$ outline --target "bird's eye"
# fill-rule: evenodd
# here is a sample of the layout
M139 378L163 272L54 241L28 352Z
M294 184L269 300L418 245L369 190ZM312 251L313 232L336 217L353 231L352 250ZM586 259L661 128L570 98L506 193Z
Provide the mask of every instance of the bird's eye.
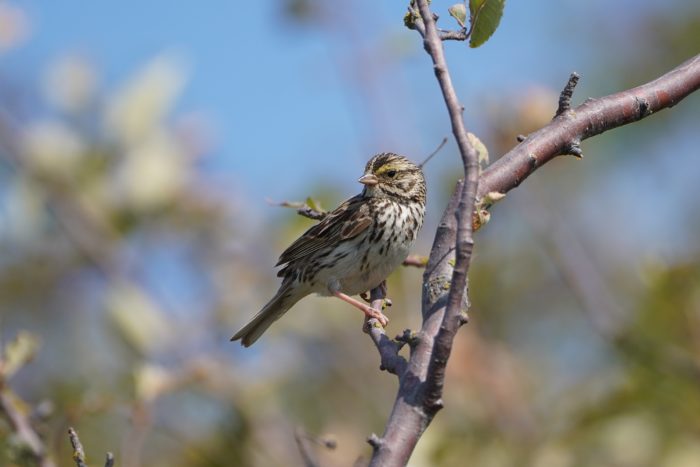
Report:
M386 175L391 178L395 177L397 173L397 171L395 170L390 170L386 172Z

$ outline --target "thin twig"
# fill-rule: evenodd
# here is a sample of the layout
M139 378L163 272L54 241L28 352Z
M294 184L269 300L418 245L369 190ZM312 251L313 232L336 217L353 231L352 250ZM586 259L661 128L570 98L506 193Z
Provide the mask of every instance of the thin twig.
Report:
M459 41L464 41L468 39L470 34L466 29L457 31L449 30L439 30L439 36L442 41L452 40Z
M305 467L319 467L319 464L315 454L307 443L308 436L303 428L297 427L294 432L294 436L298 449L300 453Z
M71 427L68 428L69 439L73 449L72 457L77 467L87 467L85 452L81 442L75 429ZM115 462L114 454L108 451L105 457L105 467L113 467Z
M302 216L314 220L318 220L318 221L322 220L327 216L327 212L323 211L319 211L312 208L308 206L305 206L297 209L297 213Z
M558 108L555 115L555 118L561 115L566 111L570 110L571 106L571 101L573 94L575 88L579 80L579 76L576 72L572 72L564 88L560 94Z
M370 337L375 345L380 355L380 369L396 375L400 378L406 370L407 362L405 358L399 354L402 344L392 340L387 336L383 326L376 319L372 318L365 322L363 329ZM386 298L386 285L383 281L379 286L373 289L370 293L370 306L381 311Z
M435 150L424 160L419 165L420 168L424 167L426 163L438 153L445 145L448 141L448 137L444 137L441 142Z
M272 205L275 206L290 208L296 209L297 213L302 216L311 219L320 221L326 217L327 212L313 208L305 202L288 201L276 202L268 199L267 202Z
M73 448L73 452L72 457L75 462L77 467L87 467L87 464L85 462L85 453L76 431L71 427L68 430L70 442Z
M295 430L294 437L303 460L306 467L317 467L320 465L313 451L307 442L307 441L323 447L330 450L334 450L337 446L337 442L334 437L325 436L319 437L309 435L302 427L298 426Z

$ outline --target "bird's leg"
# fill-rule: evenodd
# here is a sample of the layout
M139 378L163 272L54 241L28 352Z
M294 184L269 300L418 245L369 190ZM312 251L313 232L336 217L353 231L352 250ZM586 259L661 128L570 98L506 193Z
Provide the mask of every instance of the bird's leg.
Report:
M374 318L378 320L382 326L386 326L389 321L387 317L380 311L373 308L368 305L341 292L336 291L332 293L336 297L352 305L360 310L369 318Z
M370 293L368 292L363 292L363 293L359 295L365 302L370 303L373 301L370 297ZM382 307L392 306L393 303L391 299L387 298L382 298L383 302Z

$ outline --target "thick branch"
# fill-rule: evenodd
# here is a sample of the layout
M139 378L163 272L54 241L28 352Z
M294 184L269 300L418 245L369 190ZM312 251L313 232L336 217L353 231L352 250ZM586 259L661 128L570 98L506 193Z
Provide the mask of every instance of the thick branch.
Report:
M632 89L596 99L589 99L581 105L556 116L552 122L536 132L529 135L525 140L488 167L481 175L478 193L480 198L490 192L504 193L516 187L535 170L559 155L568 154L571 146L579 144L583 140L617 127L637 121L661 110L674 106L684 98L700 88L700 54L696 56L655 80Z
M463 109L453 87L444 54L441 38L426 0L417 0L417 4L422 21L421 27L417 28L424 40L424 47L433 62L435 74L448 110L453 134L459 148L464 170L465 183L458 186L440 224L445 228L438 229L424 279L423 312L424 320L419 339L409 361L407 372L400 379L400 387L394 407L382 438L373 440L374 454L370 465L405 465L421 435L442 405L442 393L446 367L457 330L464 321L462 306L465 301L467 278L473 244L471 214L474 208L478 184L478 154L468 139L462 116ZM454 252L454 269L446 259L451 256ZM445 298L444 290L450 290Z
M448 296L447 307L440 330L436 337L426 380L426 392L425 409L429 412L433 412L440 408L445 369L455 335L462 321L460 318L467 281L467 273L469 268L473 244L471 214L473 212L478 183L478 154L468 139L462 116L463 109L455 92L448 69L441 40L433 17L428 6L427 0L417 1L425 27L424 45L434 64L434 70L444 98L450 118L453 133L457 142L462 160L466 182L461 192L460 200L456 212L457 219L456 250L455 264Z

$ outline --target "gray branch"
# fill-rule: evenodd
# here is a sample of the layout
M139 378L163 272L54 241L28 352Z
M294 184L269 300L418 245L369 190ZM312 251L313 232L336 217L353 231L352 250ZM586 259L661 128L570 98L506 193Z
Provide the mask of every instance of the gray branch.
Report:
M553 122L528 137L518 138L521 143L478 176L476 153L467 140L462 118L462 110L452 85L442 49L442 40L426 0L416 0L422 21L416 21L414 26L424 39L424 47L433 60L435 73L450 115L453 133L458 144L465 171L465 180L458 183L438 227L423 280L423 322L421 330L411 341L411 355L405 366L398 367L399 387L392 411L382 436L373 435L367 440L374 450L370 466L406 465L417 442L443 404L442 397L445 370L457 329L468 320L464 310L468 303L466 292L467 277L473 245L473 220L475 200L493 192L505 193L518 185L538 168L558 155L569 154L581 156L580 141L616 127L636 121L662 109L673 106L700 87L700 54L651 83L599 99L587 101L580 106L571 109L571 99L578 76L572 75L560 98L560 103ZM391 347L390 353L398 357L398 348Z

